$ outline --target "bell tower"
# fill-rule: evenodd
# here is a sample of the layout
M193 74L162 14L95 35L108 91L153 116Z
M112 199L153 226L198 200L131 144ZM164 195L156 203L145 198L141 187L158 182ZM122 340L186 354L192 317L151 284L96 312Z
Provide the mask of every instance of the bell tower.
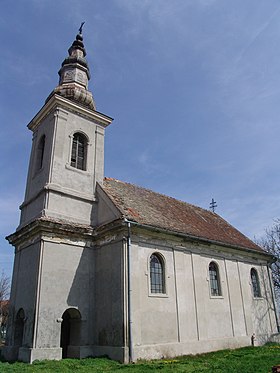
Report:
M82 357L92 354L88 344L92 343L94 302L94 247L93 231L96 224L96 183L103 184L104 154L104 129L112 122L111 118L97 111L92 94L88 88L90 74L87 62L81 27L74 41L68 51L69 55L63 62L59 72L59 84L48 97L44 105L27 126L33 132L32 145L24 202L21 206L21 215L20 224L15 233L6 238L15 248L15 254L6 345L1 353L8 360L20 360L31 362L36 359L59 359L63 357Z
M96 111L96 107L92 94L88 89L90 74L86 56L81 27L74 41L68 51L69 55L63 62L59 74L59 84L48 97L45 104L27 126L33 133L33 140L24 202L21 206L21 213L20 228L34 219L45 216L85 224L94 224L95 187L97 182L102 184L104 168L104 130L112 122L111 118Z

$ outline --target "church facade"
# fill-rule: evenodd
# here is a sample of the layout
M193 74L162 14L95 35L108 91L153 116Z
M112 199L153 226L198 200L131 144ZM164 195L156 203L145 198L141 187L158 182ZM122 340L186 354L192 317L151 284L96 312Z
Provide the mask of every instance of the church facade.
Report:
M21 206L21 218L17 231L6 238L15 248L15 255L6 346L2 349L5 359L31 362L37 359L55 359L106 355L123 362L191 354L255 344L260 344L277 337L279 330L270 268L273 258L215 213L125 182L104 177L104 132L113 119L97 111L88 83L90 77L81 29L59 71L59 84L48 97L44 105L27 126L34 133L24 202Z

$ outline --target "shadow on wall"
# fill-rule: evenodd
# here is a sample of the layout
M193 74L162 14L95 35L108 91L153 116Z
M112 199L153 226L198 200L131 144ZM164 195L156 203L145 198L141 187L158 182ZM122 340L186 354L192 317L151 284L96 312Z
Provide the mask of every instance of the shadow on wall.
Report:
M93 249L89 247L78 247L72 246L67 255L72 255L71 264L71 268L64 268L64 271L67 272L67 277L73 279L69 291L67 298L67 302L68 308L64 312L62 316L60 343L60 347L62 347L62 358L80 358L80 346L84 346L92 344L91 332L92 328L92 318L94 286L93 276L94 268ZM80 255L77 255L78 251L80 251Z
M92 346L123 347L124 343L124 313L123 309L124 305L123 293L124 279L122 258L123 256L123 244L121 239L120 241L107 244L101 247L84 247L76 264L76 268L73 277L73 269L71 275L73 279L67 299L67 304L70 311L63 314L62 321L62 338L61 342L65 351L65 356L69 357L78 356L78 349L70 346L74 343L84 347L89 346L88 352ZM80 327L79 332L74 331L76 323ZM76 337L71 340L72 329ZM74 313L72 309L76 309L80 315Z
M267 334L270 328L272 335L277 333L277 327L276 328L273 326L277 326L277 323L274 306L272 299L269 298L265 292L266 295L264 299L253 299L253 303L252 305L253 309L253 313L255 316L255 324L258 330L258 335L256 335L257 343L262 345L270 341L270 334Z

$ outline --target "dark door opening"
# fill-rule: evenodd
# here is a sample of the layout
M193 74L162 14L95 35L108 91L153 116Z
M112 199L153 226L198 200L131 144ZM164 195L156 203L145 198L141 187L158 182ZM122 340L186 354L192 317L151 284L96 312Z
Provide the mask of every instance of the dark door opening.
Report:
M62 358L67 358L67 354L68 346L70 342L70 317L69 312L65 311L62 317L63 320L61 326L61 341L60 345L62 349Z
M24 327L24 323L25 315L24 310L21 308L18 312L16 316L15 326L14 337L14 345L18 347L21 347L23 344Z
M60 346L62 349L62 358L74 358L79 357L80 334L81 318L80 312L77 309L71 308L65 311L62 316L61 333Z

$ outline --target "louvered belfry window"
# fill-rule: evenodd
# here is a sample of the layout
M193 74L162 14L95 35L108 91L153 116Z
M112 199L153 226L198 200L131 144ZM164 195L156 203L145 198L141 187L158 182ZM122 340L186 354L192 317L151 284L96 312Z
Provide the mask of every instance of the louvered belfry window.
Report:
M37 149L36 169L36 171L40 170L43 166L43 162L45 149L45 135L42 135L39 141L39 143Z
M86 170L86 157L87 143L86 138L83 134L79 133L75 133L73 137L72 147L71 156L71 166L81 170Z

